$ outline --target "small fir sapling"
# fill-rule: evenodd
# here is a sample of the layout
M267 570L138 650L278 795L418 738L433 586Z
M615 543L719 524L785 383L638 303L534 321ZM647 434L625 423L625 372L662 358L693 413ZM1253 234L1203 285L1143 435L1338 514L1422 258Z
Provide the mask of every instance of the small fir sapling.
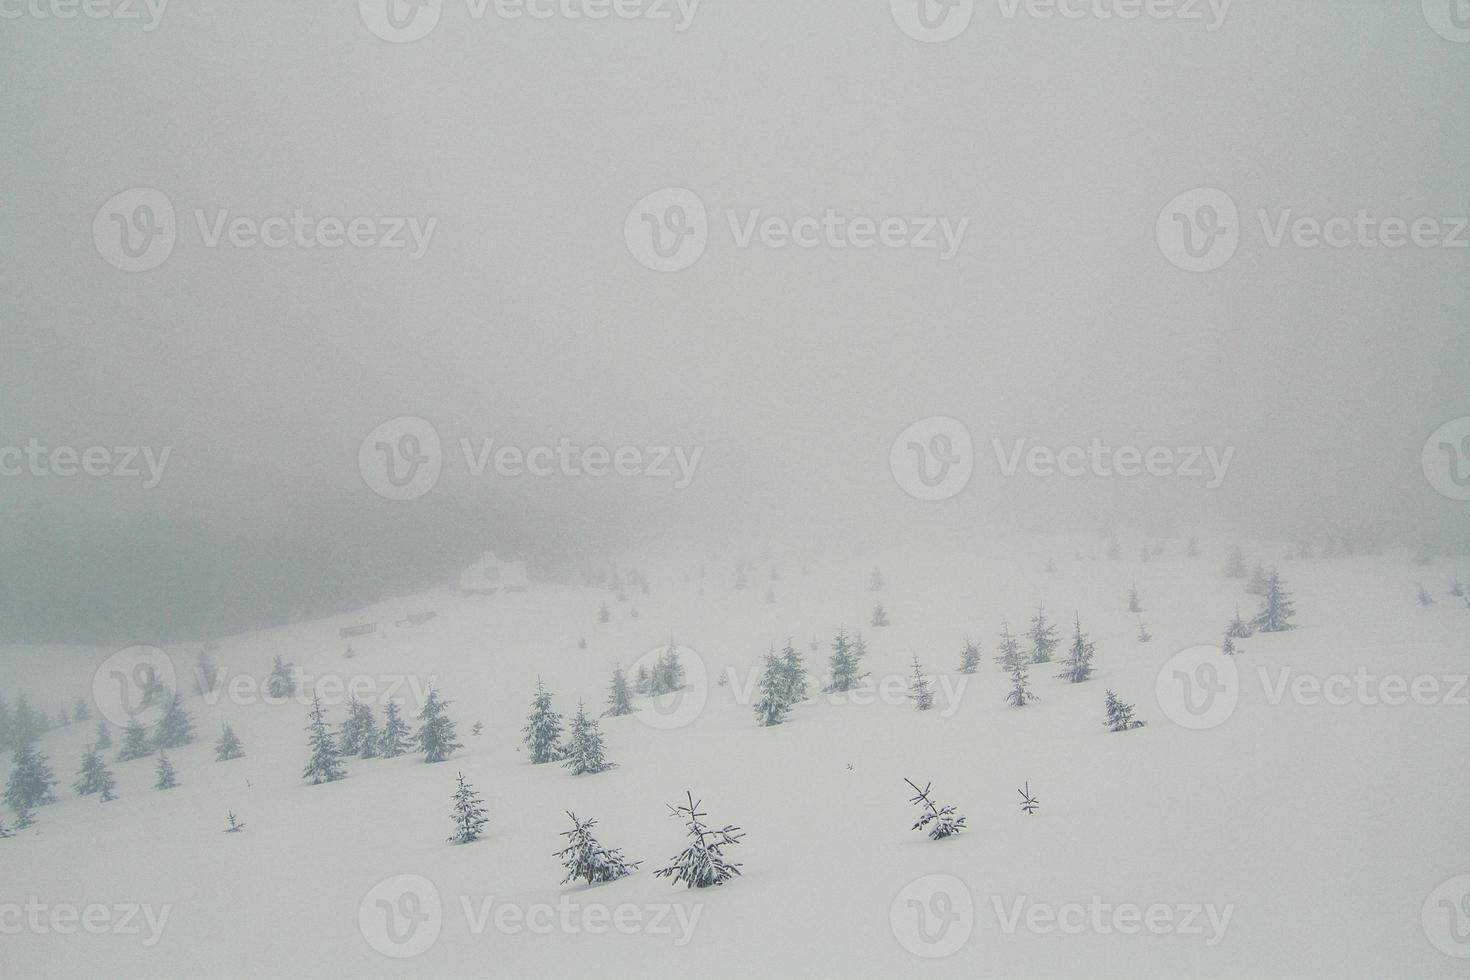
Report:
M158 760L155 768L156 780L154 788L158 790L164 790L173 788L177 786L176 770L164 752L160 751L158 755Z
M932 784L928 784L921 790L913 781L906 778L905 782L917 793L909 802L921 807L921 815L910 829L917 830L924 830L932 840L938 840L960 833L965 827L967 819L963 816L957 816L954 805L939 806L928 796Z
M612 679L610 683L607 705L604 715L619 717L633 713L632 694L626 675L620 665L615 665Z
M596 819L579 820L572 811L566 811L573 828L560 834L568 840L567 846L556 853L566 871L562 884L584 879L589 886L618 879L634 872L643 862L627 860L618 848L603 848L591 831L596 823Z
M481 837L483 825L487 822L482 800L478 793L466 782L462 772L457 774L457 788L452 798L453 810L451 816L454 826L454 833L448 838L448 842L455 844L463 844L473 842Z
M725 847L739 845L744 835L740 828L730 825L717 829L711 829L702 822L707 814L699 810L702 801L694 801L691 793L686 793L688 804L670 807L671 814L685 821L689 843L668 865L655 871L655 877L669 877L676 883L683 883L687 888L718 886L741 874L741 864L726 860L723 851Z
M1108 728L1110 732L1118 732L1142 727L1147 723L1133 718L1134 705L1123 703L1110 688L1106 691L1105 708L1107 717L1104 723Z
M435 689L429 688L418 715L420 726L415 738L418 750L424 753L426 763L437 763L446 760L455 750L464 747L456 739L456 729L454 723L447 715L447 708L452 702L441 699Z
M1048 622L1045 616L1043 607L1039 605L1037 615L1031 619L1031 626L1027 633L1032 645L1031 659L1033 663L1042 663L1049 662L1059 642L1054 625Z
M384 758L395 758L408 752L409 732L408 725L402 718L396 701L388 700L385 704L385 724L379 738L378 754Z
M975 673L980 664L981 656L978 645L968 636L966 636L958 670L962 674L971 674Z
M934 697L932 689L922 670L922 668L915 654L912 661L913 671L911 676L909 697L914 703L917 710L925 711L933 707Z

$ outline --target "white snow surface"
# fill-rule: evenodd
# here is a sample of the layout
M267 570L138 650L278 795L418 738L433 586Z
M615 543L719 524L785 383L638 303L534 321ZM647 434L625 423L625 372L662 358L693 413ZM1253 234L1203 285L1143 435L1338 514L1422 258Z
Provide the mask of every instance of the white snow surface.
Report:
M422 686L437 685L466 745L448 761L349 760L346 780L319 786L304 784L306 704L186 695L200 737L171 753L181 786L156 792L152 759L112 762L119 800L77 797L70 785L95 721L52 730L39 743L58 778L58 801L0 847L0 928L19 921L15 906L147 905L168 914L155 943L140 913L141 934L25 927L0 933L0 977L1089 977L1463 977L1470 964L1434 948L1420 919L1426 900L1443 881L1470 871L1469 709L1462 704L1271 704L1257 668L1279 673L1463 677L1470 609L1443 594L1453 567L1415 568L1402 554L1285 561L1281 543L1245 542L1248 560L1278 564L1296 603L1298 630L1241 640L1239 706L1223 725L1195 732L1173 723L1155 698L1155 676L1176 651L1218 641L1237 604L1248 617L1259 604L1221 570L1231 540L1204 541L1198 558L1176 539L1152 562L1078 559L1068 541L1035 537L946 550L894 548L756 559L747 589L734 590L736 550L643 566L651 593L537 585L523 593L462 597L451 590L394 599L327 619L222 639L213 656L226 675L264 680L277 654L315 678L366 679L368 699L402 698L411 717ZM601 719L613 770L585 776L527 763L520 734L538 676L569 718L580 698L600 713L614 662L629 665L673 636L708 668L707 705L688 726L664 731L635 717ZM742 690L769 648L790 638L819 676L839 626L865 635L872 678L907 678L915 653L936 683L936 709L921 714L905 703L802 703L779 727L759 728ZM992 661L1002 618L1021 634L1041 600L1058 625L1063 657L1075 613L1096 644L1095 676L1076 686L1055 678L1059 665L1032 669L1036 704L1016 710L1003 703L1009 680ZM1112 906L1211 906L1230 915L1223 936L1149 932L1005 928L1013 908L1094 903ZM51 713L91 691L93 671L114 650L49 646L0 649L0 690L11 703L19 690ZM908 950L890 920L914 914L899 894L927 875L954 875L973 898L973 931L951 955L929 959ZM717 825L739 824L747 837L727 854L744 873L723 887L688 890L652 873L685 846L683 827L667 812L689 790ZM442 900L435 940L411 959L386 956L367 936L387 914L368 893L394 875L423 876ZM596 818L600 840L645 863L634 876L594 887L560 885L565 810ZM936 843L915 832L906 776L967 817L965 833ZM451 846L450 798L460 771L484 797L490 821L480 842ZM1115 735L1102 726L1105 688L1134 704L1148 727ZM953 698L965 634L981 642L983 665ZM244 740L245 758L216 763L212 745L223 720ZM1136 582L1153 642L1140 645L1126 596ZM385 636L339 640L342 624L385 623ZM536 928L496 927L501 904L534 920ZM200 644L166 648L186 677ZM1017 790L1029 783L1041 810L1023 814ZM417 628L390 625L426 609L439 615ZM1419 580L1441 599L1431 608L1413 602ZM885 605L891 626L867 626L875 600ZM223 834L229 809L247 824L243 834ZM881 594L867 589L875 566L887 583ZM614 621L596 622L605 601Z

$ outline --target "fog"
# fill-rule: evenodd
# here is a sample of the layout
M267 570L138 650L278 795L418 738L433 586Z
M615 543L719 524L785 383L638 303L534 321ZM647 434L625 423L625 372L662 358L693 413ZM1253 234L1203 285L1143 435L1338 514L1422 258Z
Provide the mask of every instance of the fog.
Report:
M51 19L11 0L0 33L0 446L17 448L0 483L0 630L7 638L123 642L216 635L445 582L484 549L524 555L541 580L573 579L578 568L688 541L861 541L1050 530L1099 540L1119 527L1156 535L1180 528L1287 538L1347 532L1391 546L1465 547L1467 506L1427 482L1420 461L1429 434L1466 413L1470 296L1463 228L1470 118L1463 108L1469 47L1438 36L1414 2L1236 2L1214 29L1204 20L1004 17L1005 4L980 4L964 35L932 45L904 35L883 3L706 0L665 20L512 19L450 1L431 34L407 44L381 40L350 3L169 3L158 21ZM1005 474L1018 439L1030 446L1208 447L1231 456L1218 482L1205 477ZM1220 268L1190 272L1162 251L1156 224L1172 198L1196 188L1221 188L1238 208L1238 248ZM973 476L941 501L906 494L889 456L900 432L931 416L959 420L973 440ZM93 227L114 197L135 188L156 188L174 208L176 243L157 267L132 272ZM514 447L638 447L641 468L666 451L667 474L593 476L558 459L547 476L474 469L487 440ZM667 188L688 188L706 209L707 248L688 268L657 272L624 233L646 214L669 220ZM368 434L401 416L428 421L441 443L439 479L414 499L388 500L361 461L418 445ZM1447 240L1430 246L1271 244L1283 221L1434 218ZM25 447L137 447L139 476L65 476L67 454L37 470ZM320 245L318 222L358 218L404 247ZM892 244L861 246L853 220L905 219Z

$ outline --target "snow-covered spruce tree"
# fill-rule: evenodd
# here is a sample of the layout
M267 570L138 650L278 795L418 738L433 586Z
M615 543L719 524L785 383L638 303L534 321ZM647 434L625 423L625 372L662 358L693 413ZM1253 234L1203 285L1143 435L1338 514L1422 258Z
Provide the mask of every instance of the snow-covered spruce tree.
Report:
M112 777L96 747L89 747L83 755L74 788L78 795L90 795L99 793L112 784Z
M1465 590L1464 586L1459 579L1457 569L1446 594L1456 597L1465 597Z
M178 747L192 742L195 736L194 723L191 717L183 707L181 695L175 693L171 697L163 715L155 728L153 745L159 749Z
M1105 708L1108 717L1104 723L1112 733L1143 727L1147 722L1133 719L1134 705L1123 703L1110 688L1106 691Z
M245 827L245 823L237 818L235 812L230 810L227 817L228 827L222 832L231 833L237 833L242 831Z
M915 654L912 661L913 671L911 675L909 697L914 703L917 710L926 711L933 707L934 696L930 685Z
M1264 595L1267 589L1267 578L1263 565L1257 561L1253 568L1246 589L1246 593L1254 595Z
M808 694L808 678L803 659L797 651L789 638L781 653L781 675L784 686L784 698L788 706L793 706L805 700Z
M418 715L420 726L415 738L418 750L424 753L426 763L437 763L446 760L455 750L464 747L456 739L456 727L447 714L447 706L453 702L442 700L431 686Z
M104 719L99 719L95 730L94 743L94 747L99 750L110 748L112 745L112 738L109 723Z
M23 806L15 809L16 821L16 829L27 829L36 823L34 809L28 806Z
M618 717L630 714L634 711L631 701L632 693L625 673L620 665L615 665L612 679L609 688L607 707L604 714L609 716Z
M1003 621L1003 625L997 650L997 654L994 658L995 662L1005 671L1010 671L1016 662L1021 662L1023 658L1018 640L1011 632L1007 621Z
M112 773L104 765L99 782L99 801L103 803L110 802L116 799L115 791L115 779Z
M717 886L740 874L741 864L725 860L723 848L740 844L744 835L737 826L728 825L717 830L706 827L702 819L708 815L698 809L702 801L694 801L691 793L687 793L688 805L670 806L672 815L685 820L689 843L668 865L655 871L655 877L671 877L675 883L684 883L688 888Z
M1222 641L1221 648L1222 655L1231 656L1237 655L1241 649L1236 645L1234 635L1231 631L1227 631Z
M219 669L213 662L210 656L208 647L202 647L198 654L196 663L194 687L196 693L201 695L214 690L218 679Z
M572 811L566 811L573 824L573 828L560 834L568 839L568 845L556 853L567 873L561 883L567 884L577 880L584 880L591 885L618 879L634 872L642 862L628 861L618 849L603 848L591 832L597 821L591 818L581 822Z
M1056 676L1074 683L1084 681L1091 674L1094 643L1080 631L1080 616L1074 622L1074 638L1067 658L1063 663L1063 670Z
M314 695L307 728L311 757L303 772L303 778L308 780L314 785L338 780L346 776L334 735L325 721L325 711L318 697Z
M572 721L564 766L577 775L598 773L612 767L605 757L603 738L597 719L586 714L584 705L579 701L578 709Z
M852 644L844 629L840 629L832 644L832 653L829 659L830 690L834 692L845 692L856 686L859 662Z
M1054 651L1059 644L1055 626L1047 621L1043 607L1039 605L1037 615L1031 619L1031 626L1027 633L1032 645L1031 663L1044 663L1050 661Z
M1262 609L1251 622L1252 628L1259 632L1278 632L1293 629L1294 625L1289 621L1295 614L1295 609L1277 571L1273 568L1266 580L1267 586L1262 602Z
M362 717L360 723L360 747L357 754L359 758L370 759L378 756L381 739L381 733L376 724L376 720L371 705L364 705Z
M158 760L155 768L156 780L154 788L158 790L164 790L174 788L178 785L175 769L165 752L160 750L158 754Z
M938 840L960 833L965 827L967 819L963 816L957 816L954 805L938 806L929 796L931 784L927 784L922 790L911 780L906 778L905 782L917 793L909 802L921 807L921 816L910 829L917 830L924 830L932 840Z
M889 626L889 621L886 612L881 603L875 605L872 614L870 624L872 627L879 628Z
M215 745L216 755L216 761L227 761L244 756L242 743L232 728L228 723L223 723L221 734Z
M962 674L971 674L975 673L980 663L980 651L978 645L967 635L965 639L965 645L962 651L958 671Z
M653 692L652 683L652 674L646 665L640 665L635 673L634 690L641 695L648 695Z
M1017 658L1010 667L1011 687L1006 698L1007 703L1015 707L1022 707L1037 700L1037 696L1030 692L1028 685L1028 669L1024 660Z
M56 780L45 758L36 747L34 741L28 738L16 745L13 751L13 766L3 797L5 803L16 812L19 820L22 811L54 802L55 797L51 790L56 784Z
M1227 633L1230 637L1239 638L1249 638L1253 633L1251 626L1243 619L1237 606L1235 610L1234 616L1227 628Z
M123 739L117 757L118 761L129 761L150 755L152 751L146 730L136 718L131 718L124 730Z
M1419 584L1417 600L1418 604L1426 607L1435 604L1435 599L1422 584Z
M598 621L601 625L611 622L611 616L609 608L604 600L601 604L598 613Z
M1140 619L1138 626L1137 640L1141 643L1146 643L1151 641L1152 635L1148 630L1144 622Z
M870 591L877 592L883 591L886 584L881 572L875 568L872 573L870 579Z
M667 694L682 689L685 682L685 670L680 660L677 646L671 636L669 643L656 662L652 679L652 694L657 695Z
M766 727L777 725L783 721L790 706L787 696L787 684L781 661L773 651L764 656L762 676L759 681L759 696L753 707L756 718L759 724Z
M344 758L353 755L362 755L363 748L376 741L378 734L378 725L372 716L372 705L365 704L357 699L357 695L352 695L347 700L347 716L337 733L337 751L340 751Z
M532 702L532 710L526 725L523 729L524 741L529 751L532 764L542 764L560 760L562 756L562 718L552 708L552 697L538 677L537 689Z
M91 708L85 698L77 698L74 703L73 712L73 718L79 723L91 720L92 716Z
M388 699L385 703L385 723L379 739L378 754L384 758L395 758L407 753L410 732L408 726L402 719L396 702Z
M462 771L457 776L457 788L453 796L453 814L454 832L447 840L453 844L464 844L472 842L480 838L483 826L487 821L481 797L465 780Z
M1244 555L1242 549L1238 546L1234 546L1230 552L1226 563L1224 573L1226 577L1235 578L1245 578L1247 573Z
M296 693L296 682L292 669L295 664L284 662L281 656L275 656L273 666L267 681L267 692L270 697L278 700L288 698Z
M1129 599L1128 611L1136 614L1142 612L1141 599L1135 584L1131 585L1128 593Z

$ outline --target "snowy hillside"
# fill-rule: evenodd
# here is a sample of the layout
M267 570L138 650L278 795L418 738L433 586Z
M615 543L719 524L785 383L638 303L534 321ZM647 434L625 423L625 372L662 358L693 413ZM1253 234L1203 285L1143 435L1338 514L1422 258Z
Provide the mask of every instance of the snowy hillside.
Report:
M642 563L649 590L545 586L481 597L447 591L397 598L351 614L223 639L209 655L222 674L206 697L191 691L198 644L167 649L197 737L168 752L180 785L154 790L156 756L116 762L122 729L102 756L117 779L114 802L71 788L96 720L51 729L37 743L57 777L57 799L0 846L0 974L6 977L531 976L1373 977L1463 977L1470 915L1451 879L1470 872L1461 826L1470 801L1465 777L1467 602L1445 594L1456 571L1448 560L1418 568L1402 554L1285 560L1283 543L1241 542L1248 562L1277 566L1296 608L1293 630L1244 637L1234 659L1217 650L1236 608L1249 619L1261 600L1221 572L1233 541L1204 540L1196 557L1177 539L1151 560L1091 558L1098 544L1027 538L946 552L902 547L751 558L740 590L737 550ZM270 704L259 692L279 656L340 726L349 687L383 720L383 700L398 700L411 724L429 687L446 697L462 748L437 765L419 756L345 760L346 779L314 785L306 782L308 693ZM539 677L569 720L580 700L600 715L615 665L650 664L672 637L687 673L683 692L635 699L636 714L600 719L611 769L588 776L529 762L521 733ZM19 691L47 713L92 695L94 674L113 649L7 648L0 692L12 706ZM724 853L742 872L720 887L689 889L653 874L686 845L685 826L668 811L689 792L716 828L736 824L746 836ZM560 885L569 809L641 868L608 884ZM1008 706L1012 677L994 661L1003 620L1024 637L1040 602L1059 629L1053 661L1028 666L1033 704ZM813 692L774 727L756 724L761 658L790 639L813 676ZM866 640L865 686L842 696L818 693L839 628ZM967 818L962 833L935 842L916 829L907 777ZM488 819L481 840L451 845L451 800L458 772L483 797ZM1078 684L1059 679L1076 618L1096 649L1092 675ZM1146 727L1112 733L1103 725L1105 690L1132 704ZM922 713L907 696L916 655L935 699ZM225 722L240 736L244 757L216 762L214 744ZM967 634L980 645L978 671L958 672ZM377 632L343 640L339 628L376 623ZM224 834L231 811L246 829ZM870 625L880 602L890 625ZM1416 603L1420 581L1437 601ZM1040 808L1022 811L1025 788Z

